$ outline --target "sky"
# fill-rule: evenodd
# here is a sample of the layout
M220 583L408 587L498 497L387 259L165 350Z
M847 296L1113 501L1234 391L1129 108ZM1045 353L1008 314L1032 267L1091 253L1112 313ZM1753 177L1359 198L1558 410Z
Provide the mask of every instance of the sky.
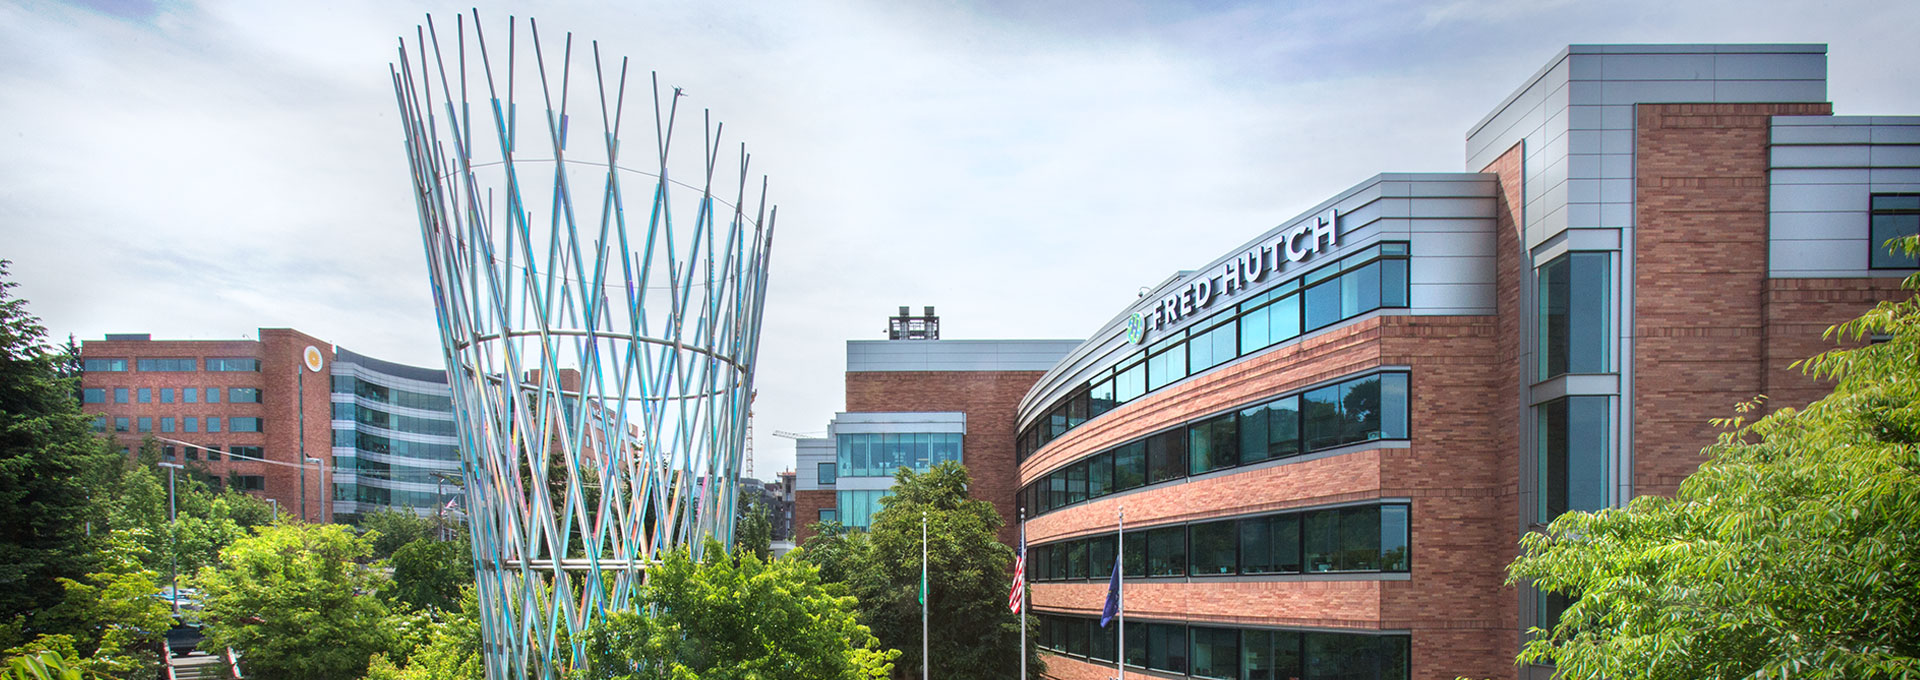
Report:
M1309 2L908 2L843 2L514 2L477 8L490 31L511 16L538 20L544 35L568 31L684 90L749 147L780 212L756 385L754 472L764 480L793 465L793 444L771 432L819 433L843 405L845 340L880 338L897 306L937 306L944 339L1085 338L1170 274L1195 267L1378 172L1462 172L1465 132L1569 43L1800 42L1829 44L1829 97L1839 115L1920 115L1920 66L1912 43L1920 2L1482 0ZM373 357L425 366L443 365L389 70L400 36L411 36L428 13L445 22L471 5L355 0L319 3L0 0L0 258L12 260L10 277L55 338L150 332L157 339L229 339L287 326Z

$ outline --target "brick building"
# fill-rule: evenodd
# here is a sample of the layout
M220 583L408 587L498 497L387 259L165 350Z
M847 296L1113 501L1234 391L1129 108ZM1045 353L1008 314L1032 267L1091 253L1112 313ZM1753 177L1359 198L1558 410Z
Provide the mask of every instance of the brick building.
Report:
M260 329L257 340L153 340L146 334L122 334L83 343L83 410L95 415L95 427L131 452L152 436L164 462L179 463L217 485L230 485L274 502L283 511L315 521L349 520L376 509L402 509L424 514L440 511L458 490L458 452L445 373L439 369L408 366L362 356L292 329Z
M1033 595L1052 676L1074 680L1112 677L1118 655L1145 677L1280 678L1548 677L1550 669L1514 666L1526 628L1550 623L1566 603L1503 582L1519 538L1564 512L1622 505L1637 495L1672 493L1716 434L1707 421L1762 393L1776 406L1805 404L1825 389L1788 365L1825 347L1820 331L1895 295L1915 261L1884 252L1885 239L1920 231L1920 117L1835 116L1826 100L1824 45L1570 46L1467 133L1465 174L1379 174L1159 287L1047 370L1018 407L1019 505L1028 509ZM1096 623L1117 555L1126 583L1126 641Z
M1017 538L1015 499L1017 472L1013 447L1015 406L1037 379L1079 341L1049 340L940 340L936 316L908 317L905 308L890 327L890 340L847 342L846 411L836 415L825 438L798 440L793 514L797 543L811 536L808 526L817 521L838 521L850 527L866 528L889 490L894 472L900 465L922 470L947 459L965 463L973 480L972 497L992 502L1005 520L1000 539L1010 544Z

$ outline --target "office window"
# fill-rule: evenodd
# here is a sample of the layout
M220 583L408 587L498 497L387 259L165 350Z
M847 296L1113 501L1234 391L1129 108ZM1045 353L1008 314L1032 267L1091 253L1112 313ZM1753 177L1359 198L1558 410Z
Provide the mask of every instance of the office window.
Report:
M1186 531L1184 526L1174 526L1147 531L1148 576L1184 576L1187 561Z
M129 403L129 388L114 388L114 403L123 404Z
M1324 281L1307 289L1304 294L1305 310L1305 330L1316 330L1341 320L1341 287L1338 278Z
M1067 494L1066 503L1070 504L1082 502L1087 499L1087 467L1085 461L1069 466L1066 470L1066 484Z
M1409 674L1409 638L1405 636L1374 636L1326 633L1304 633L1306 678L1406 678Z
M1303 413L1305 446L1309 450L1331 447L1340 444L1342 417L1340 411L1340 385L1333 385L1309 391L1300 395Z
M1090 400L1088 393L1080 393L1070 397L1067 403L1067 425L1070 430L1084 423L1089 418Z
M1241 635L1241 658L1242 678L1249 680L1268 680L1302 677L1300 661L1300 634L1292 631L1242 630Z
M891 494L888 490L864 490L854 491L842 490L836 492L836 510L840 511L841 522L847 526L864 529L871 526L873 515L883 507L880 501Z
M199 418L195 417L186 417L182 419L182 431L188 433L197 433L199 430Z
M1097 618L1089 621L1091 638L1088 656L1092 660L1110 663L1116 660L1118 625L1110 622L1106 627L1099 627Z
M182 388L182 399L183 403L198 403L200 388Z
M837 483L837 467L835 463L829 462L822 462L817 464L818 483L822 485L831 485Z
M230 477L232 488L243 491L258 491L264 489L264 476L250 475L235 475Z
M206 431L209 433L217 433L221 432L221 419L218 417L208 417L206 420L207 426Z
M1147 467L1146 446L1145 441L1136 441L1119 447L1113 451L1113 460L1114 480L1112 488L1116 491L1131 489L1145 484Z
M261 391L257 388L228 388L227 393L227 399L229 403L261 403Z
M257 372L259 368L259 360L250 358L210 358L205 360L206 370L214 372Z
M1190 628L1191 638L1191 667L1190 676L1220 680L1239 680L1240 676L1240 631L1234 629L1194 626Z
M195 370L195 360L190 358L143 358L137 360L138 370L144 372L190 372Z
M1610 371L1609 353L1611 325L1611 254L1606 252L1577 252L1559 256L1538 269L1539 379L1545 379L1569 373L1580 374L1603 373Z
M1191 544L1190 553L1191 557L1189 573L1195 576L1233 574L1237 571L1238 553L1236 522L1227 520L1190 525L1189 532Z
M1380 570L1392 572L1405 572L1410 570L1410 562L1408 506L1402 505L1382 505L1379 509L1381 519L1379 539L1380 543Z
M1247 463L1299 454L1300 448L1299 401L1298 396L1291 396L1240 411L1239 427L1240 449L1240 462Z
M83 372L127 372L128 364L127 359L103 358L89 358L83 360Z
M1176 342L1159 353L1149 356L1147 360L1147 390L1152 392L1187 376L1187 344L1183 342Z
M206 456L208 461L217 461L221 460L221 452L217 446L211 446L206 448Z
M1123 576L1127 578L1140 578L1148 575L1148 564L1149 542L1147 532L1143 531L1131 531L1124 534L1124 549L1122 558Z
M1111 578L1113 570L1117 565L1116 557L1114 553L1115 543L1115 537L1110 534L1086 539L1088 567L1088 578L1104 580Z
M1103 452L1089 459L1086 464L1087 468L1087 492L1089 498L1097 498L1111 493L1113 489L1113 452Z
M98 433L104 433L107 429L108 423L107 416L101 415L94 415L90 421L90 426L92 431Z
M1187 630L1185 625L1152 623L1147 625L1148 645L1147 668L1176 673L1186 673L1188 665Z
M1048 475L1047 479L1048 489L1048 509L1066 506L1068 496L1066 470L1056 470Z
M262 425L262 419L251 417L229 417L228 422L230 432L260 432Z
M161 388L159 391L160 399L160 403L174 403L175 392L173 388Z
M1136 362L1121 368L1116 374L1115 381L1115 398L1118 403L1124 404L1144 394L1146 390L1146 362Z
M125 433L129 431L130 419L126 417L116 417L114 420L114 432Z
M151 388L138 388L137 393L137 402L143 404L152 403L153 397L153 393Z
M190 447L183 447L184 456L186 460L193 461L201 460L198 448Z
M1146 441L1147 457L1148 463L1146 484L1152 484L1184 477L1187 469L1186 434L1178 428L1149 437Z
M1300 514L1288 514L1245 519L1239 522L1240 538L1240 569L1243 574L1295 573L1300 572L1299 527Z
M1115 397L1115 382L1111 379L1107 379L1094 384L1091 388L1089 394L1089 420L1113 409L1117 404Z
M263 459L263 451L262 447L256 446L231 446L228 450L231 458Z
M1195 334L1188 344L1188 374L1199 373L1237 357L1238 324L1230 315L1222 314L1228 318L1224 323Z
M1123 652L1125 656L1125 665L1145 668L1149 661L1149 637L1147 624L1138 622L1126 622L1125 627L1125 648ZM1109 625L1121 625L1116 623Z
M163 417L160 419L161 427L161 432L166 433L172 433L175 429L175 419L171 417Z
M1188 430L1190 473L1196 475L1240 464L1238 421L1232 412L1192 425Z
M1363 571L1378 570L1380 566L1382 525L1379 506L1365 506L1340 509L1340 544L1336 569L1343 571Z
M165 461L173 461L176 457L175 447L171 445L163 445L161 452L161 459Z
M1086 544L1082 541L1075 540L1066 543L1065 556L1065 579L1081 579L1088 578L1088 570Z
M215 403L220 403L221 392L220 388L207 388L205 391L206 403L212 404Z
M1537 462L1538 478L1536 522L1544 524L1568 510L1592 511L1605 507L1605 470L1609 428L1609 396L1574 396L1548 402L1536 408L1538 427Z
M838 522L836 508L823 508L818 510L817 521L824 523L827 522Z
M1889 244L1892 239L1910 237L1920 233L1920 194L1880 194L1871 196L1870 237L1870 267L1877 269L1907 269L1920 268L1920 260L1906 253L1899 243Z
M82 390L83 394L83 403L88 404L98 404L106 402L106 390L103 388L86 388Z
M153 430L153 417L138 417L138 432L143 433L151 433Z

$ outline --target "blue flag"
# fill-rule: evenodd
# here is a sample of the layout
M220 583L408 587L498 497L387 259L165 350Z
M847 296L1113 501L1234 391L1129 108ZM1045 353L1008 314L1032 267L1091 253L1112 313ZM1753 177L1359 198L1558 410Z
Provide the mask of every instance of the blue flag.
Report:
M1116 556L1106 600L1101 615L1100 626L1104 628L1119 614L1121 605L1121 562L1120 557Z

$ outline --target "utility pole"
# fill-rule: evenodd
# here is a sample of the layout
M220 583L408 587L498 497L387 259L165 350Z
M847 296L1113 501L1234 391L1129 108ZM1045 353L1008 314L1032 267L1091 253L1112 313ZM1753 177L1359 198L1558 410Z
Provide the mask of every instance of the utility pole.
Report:
M297 407L298 417L298 452L302 462L299 468L300 498L301 510L301 522L311 522L306 499L307 486L305 476L305 436L304 377L305 373L304 366L296 364L298 403Z
M923 545L922 564L923 568L921 586L923 648L922 652L923 680L928 680L930 675L930 664L928 638L928 602L930 594L930 589L928 581L927 538L927 514L923 510Z
M170 563L169 586L170 596L173 613L177 616L179 612L179 598L177 580L177 514L176 491L176 472L184 467L180 464L163 462L157 464L168 469L169 529L169 553Z

